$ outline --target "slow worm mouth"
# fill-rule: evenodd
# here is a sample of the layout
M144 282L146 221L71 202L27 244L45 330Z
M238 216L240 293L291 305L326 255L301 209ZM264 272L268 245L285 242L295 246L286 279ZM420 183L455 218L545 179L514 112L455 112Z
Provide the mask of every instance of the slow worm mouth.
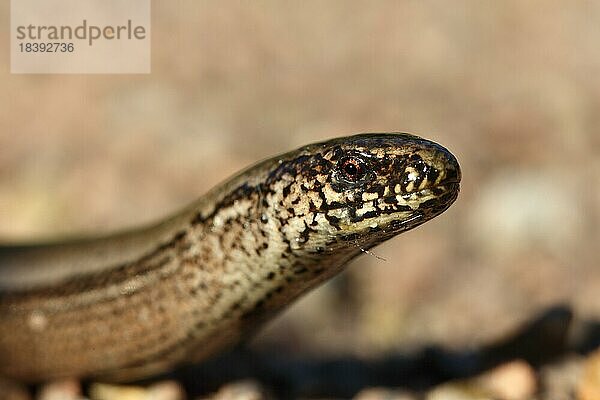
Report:
M441 182L437 185L429 189L442 189L444 193L450 191L454 191L458 192L460 188L460 179L456 178L449 180L445 180Z
M443 194L450 192L454 192L458 193L460 190L460 181L457 180L455 181L444 182L444 183L435 187L440 188L444 190Z

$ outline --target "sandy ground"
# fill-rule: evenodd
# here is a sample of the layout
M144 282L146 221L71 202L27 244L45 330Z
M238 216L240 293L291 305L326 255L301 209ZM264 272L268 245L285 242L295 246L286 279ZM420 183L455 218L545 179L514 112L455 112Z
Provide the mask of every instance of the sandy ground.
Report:
M600 1L414 1L194 2L153 2L151 75L15 75L9 73L8 22L0 25L0 159L0 235L8 241L112 229L154 220L188 203L227 176L254 161L320 139L362 132L409 131L442 143L456 154L464 171L460 200L441 217L374 250L385 261L366 255L350 265L346 273L301 300L262 332L252 346L257 352L275 348L282 354L305 357L377 359L398 351L408 355L434 344L448 351L464 351L500 341L550 307L563 303L574 313L574 320L593 322L600 318L600 273L597 244L600 238L600 45ZM10 21L7 0L0 5L2 21Z

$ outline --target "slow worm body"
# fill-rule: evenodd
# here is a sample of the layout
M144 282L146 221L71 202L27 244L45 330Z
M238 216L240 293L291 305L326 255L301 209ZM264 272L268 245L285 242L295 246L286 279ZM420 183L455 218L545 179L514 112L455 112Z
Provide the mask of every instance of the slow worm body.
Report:
M217 187L178 214L151 226L103 237L33 245L0 246L0 375L28 383L62 377L90 377L107 380L130 380L161 373L182 364L199 361L235 343L302 294L339 272L348 261L383 241L419 225L446 210L457 197L461 172L455 158L440 145L408 134L362 134L309 145L252 166Z

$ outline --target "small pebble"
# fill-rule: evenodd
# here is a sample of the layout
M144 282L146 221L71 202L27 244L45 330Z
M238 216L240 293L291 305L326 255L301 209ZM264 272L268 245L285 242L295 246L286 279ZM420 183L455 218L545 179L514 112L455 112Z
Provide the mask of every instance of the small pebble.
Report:
M181 400L185 399L184 391L178 383L174 381L162 381L147 387L135 386L127 386L96 383L92 384L90 388L90 396L92 400Z
M453 382L445 384L436 387L428 393L425 397L426 400L497 400L488 393L486 393L480 388L467 382L468 383L460 382Z
M239 381L228 384L220 388L216 394L212 395L209 399L214 400L261 400L266 398L266 397L262 388L256 381Z
M79 381L70 379L68 380L64 380L49 382L42 386L37 397L38 400L82 400L84 399Z
M577 389L579 400L596 400L600 399L600 349L598 349L589 356L584 362L583 373Z
M438 386L428 393L426 400L528 400L533 397L537 389L537 382L535 372L529 364L523 361L515 360L498 366L478 376L468 379L452 382Z
M535 371L526 361L516 360L501 365L489 371L478 378L479 384L495 397L504 400L526 400L532 398L537 389L537 383Z

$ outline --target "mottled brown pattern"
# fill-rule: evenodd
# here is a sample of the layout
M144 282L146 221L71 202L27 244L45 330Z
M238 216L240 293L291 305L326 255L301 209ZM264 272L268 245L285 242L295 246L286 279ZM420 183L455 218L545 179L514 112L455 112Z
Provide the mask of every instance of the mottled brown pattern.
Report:
M169 237L155 243L152 250L141 252L137 258L91 270L83 268L87 261L81 251L82 270L65 274L63 281L45 283L25 280L13 288L1 278L15 272L10 260L19 265L29 250L44 255L44 247L0 248L0 304L0 374L25 381L34 381L69 376L123 380L143 377L166 370L185 362L198 361L237 341L299 296L340 271L345 263L368 249L441 213L456 199L460 177L459 165L449 152L437 144L407 134L365 134L310 145L253 166L218 187L173 219ZM103 239L103 249L114 240L115 249L124 235ZM54 250L47 256L61 256Z

